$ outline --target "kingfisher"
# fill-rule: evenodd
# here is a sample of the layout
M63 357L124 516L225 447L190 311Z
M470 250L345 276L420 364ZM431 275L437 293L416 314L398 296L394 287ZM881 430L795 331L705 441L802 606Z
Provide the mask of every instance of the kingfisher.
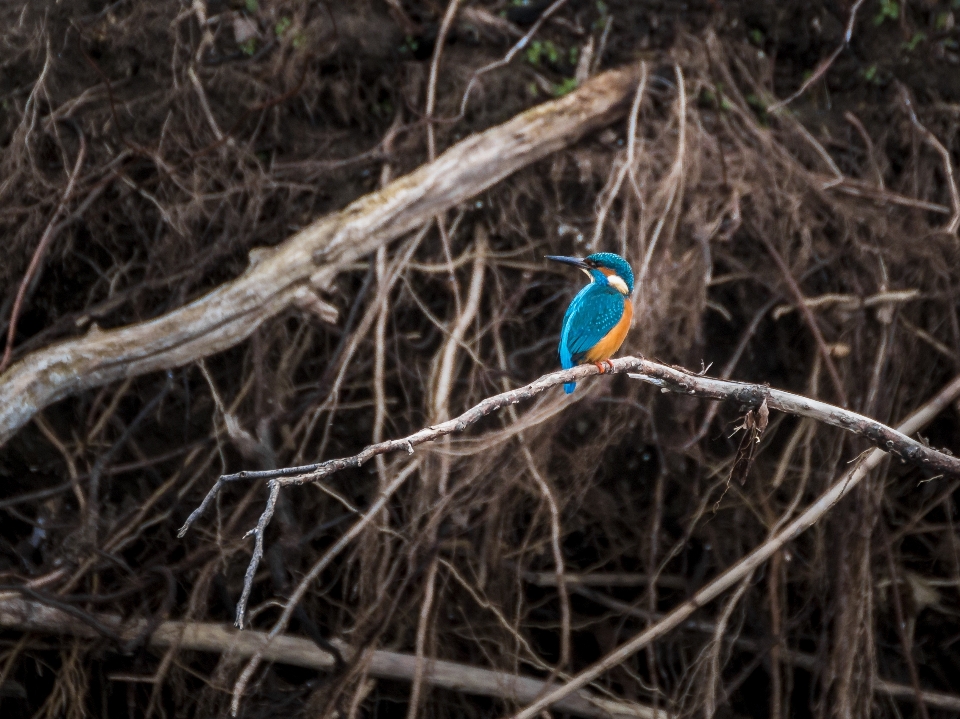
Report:
M601 252L592 254L584 258L561 256L545 256L549 260L569 264L579 268L589 276L590 282L575 296L564 315L559 346L559 359L564 370L581 364L594 363L603 374L604 365L621 346L631 325L633 310L630 296L634 288L634 274L629 264L620 256L614 253ZM564 383L565 393L570 394L576 389L576 382Z

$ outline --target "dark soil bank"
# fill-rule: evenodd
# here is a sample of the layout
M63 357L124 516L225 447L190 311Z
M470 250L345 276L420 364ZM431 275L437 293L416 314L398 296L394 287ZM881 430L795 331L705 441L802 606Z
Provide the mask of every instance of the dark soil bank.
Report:
M873 446L838 428L773 411L762 433L741 427L749 407L680 396L623 376L588 377L569 398L558 387L488 416L445 440L387 454L268 497L272 485L256 477L229 483L183 538L177 532L221 474L288 467L354 455L372 442L405 437L558 368L556 348L565 308L585 278L542 256L619 252L637 275L634 325L621 351L715 376L772 385L898 425L960 375L960 1L457 0L47 0L0 3L0 405L0 420L33 395L22 368L61 388L0 441L0 717L105 717L490 717L511 716L533 702L541 687L517 695L514 675L560 685L641 633L770 538L861 462ZM952 717L960 710L960 480L887 458L858 475L859 484L806 530L683 623L616 661L556 715L786 717ZM106 358L123 369L105 381L49 359L66 344L161 320L261 265L300 230L423 166L464 139L560 99L580 103L604 71L632 67L638 80L615 116L515 172L324 273L323 253L303 256L317 271L260 294L243 311L260 318L230 341L185 340L175 360L147 367L152 350L115 341ZM916 440L960 455L960 391L932 412ZM275 629L288 641L254 665L229 629L243 600L248 643ZM389 234L389 226L350 239L358 243ZM264 557L244 583L258 541Z

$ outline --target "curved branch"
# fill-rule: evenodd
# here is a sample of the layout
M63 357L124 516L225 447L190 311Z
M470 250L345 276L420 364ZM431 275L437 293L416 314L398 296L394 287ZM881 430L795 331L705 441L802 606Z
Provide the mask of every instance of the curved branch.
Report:
M925 445L899 431L861 414L817 400L763 385L716 379L676 367L636 357L624 357L610 361L606 374L629 373L630 377L656 385L663 390L706 399L735 401L746 408L758 408L765 402L768 408L799 416L806 416L866 438L879 449L931 472L960 476L960 458ZM357 468L376 456L402 450L412 454L415 447L464 430L484 417L506 406L530 399L550 388L567 382L580 381L600 372L593 364L547 374L522 387L489 397L455 418L422 429L406 437L369 445L356 455L312 464L267 471L245 471L220 477L200 505L188 518L179 533L181 537L209 506L226 483L250 479L270 479L284 485L314 481L347 468Z

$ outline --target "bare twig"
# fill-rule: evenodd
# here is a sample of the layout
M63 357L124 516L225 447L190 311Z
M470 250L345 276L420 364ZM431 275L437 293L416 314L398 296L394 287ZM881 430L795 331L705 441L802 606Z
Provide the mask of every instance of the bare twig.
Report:
M813 525L841 499L854 489L870 471L880 464L885 455L883 451L875 448L856 467L842 476L810 506L782 530L759 546L701 589L689 600L676 607L660 621L576 675L572 680L550 692L515 715L515 719L530 719L558 700L582 688L650 643L680 625L698 609L719 596L751 573L785 545ZM920 429L960 395L960 375L900 425L899 432L912 434Z
M921 292L915 289L904 290L880 292L865 298L850 294L830 293L804 299L803 304L812 309L837 305L848 311L863 309L879 305L904 303L922 298ZM780 305L774 311L772 317L777 320L797 308L793 305Z
M922 134L924 138L940 155L950 195L952 216L945 229L948 233L956 234L960 228L960 190L954 173L951 154L938 138L919 121L909 92L906 87L901 85L900 89L902 102L907 110L913 126Z
M80 142L80 146L73 170L70 174L62 197L35 249L30 262L18 289L7 330L6 346L0 365L0 374L6 369L11 359L18 320L30 286L52 241L63 225L58 222L66 209L67 204L71 198L86 155L86 143L84 135L77 124L70 120L69 125L77 132Z
M921 719L929 719L929 714L922 698L922 692L916 662L913 656L912 638L908 636L908 632L900 589L900 582L895 561L893 555L893 549L885 528L881 522L882 541L887 562L887 566L890 576L890 591L896 622L897 630L908 669L913 690L920 713Z
M645 248L644 256L637 277L637 293L644 291L646 278L654 252L663 229L672 213L675 220L678 215L678 208L682 206L686 179L684 170L686 163L687 102L684 76L679 63L673 67L677 80L677 145L675 157L669 173L662 183L668 188L666 201Z
M637 122L647 83L647 67L645 62L641 62L641 76L630 111L628 123L626 155L615 176L613 183L604 188L599 199L599 207L596 213L594 232L588 246L591 251L595 250L602 235L607 216L613 204L628 173L634 173Z
M951 208L944 205L914 198L891 191L885 188L877 187L868 182L844 176L840 181L835 177L820 176L819 183L821 189L842 192L852 196L871 200L877 203L887 203L914 208L945 215L951 215Z
M194 66L190 66L187 71L188 76L194 88L205 116L217 142L222 142L224 139L224 135L214 117L211 109L203 86L193 67ZM204 28L208 33L208 28Z
M769 112L776 112L792 102L799 97L825 74L839 55L849 44L851 40L857 13L864 0L857 0L851 9L843 40L828 58L821 62L813 72L801 85L796 91L787 98L770 105L768 109Z
M435 133L433 119L436 101L436 84L438 79L440 58L448 35L461 0L449 0L436 41L430 67L425 108L425 120L427 124L428 156L431 161L435 160L436 152Z
M524 49L546 20L564 5L568 0L555 0L540 16L525 35L499 60L488 64L475 71L472 75L462 97L458 119L464 116L467 104L471 90L482 75L509 64L519 51Z
M437 355L437 359L431 382L431 416L434 422L449 419L454 376L458 355L463 346L467 331L474 322L480 308L486 268L487 242L486 230L478 224L474 244L475 254L470 286L465 304L459 303L455 280L453 289L457 315L449 334ZM412 684L408 706L407 719L415 719L419 711L423 684L422 676L426 663L426 645L436 594L436 582L438 567L438 559L435 555L431 560L427 572L424 592L418 619L415 641L417 668ZM441 501L447 496L450 469L449 452L443 452L440 458L436 490ZM450 265L446 231L442 219L438 217L438 225L443 238L445 254ZM429 546L436 542L437 525L431 522L427 542ZM444 437L444 450L448 449L449 437ZM458 0L450 0L452 5Z

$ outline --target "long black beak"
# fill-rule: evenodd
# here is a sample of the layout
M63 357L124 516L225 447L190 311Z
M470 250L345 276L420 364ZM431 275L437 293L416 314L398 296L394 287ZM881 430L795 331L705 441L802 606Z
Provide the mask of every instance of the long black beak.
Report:
M545 256L546 259L553 261L572 265L585 270L589 270L590 266L583 259L574 257L562 256Z

